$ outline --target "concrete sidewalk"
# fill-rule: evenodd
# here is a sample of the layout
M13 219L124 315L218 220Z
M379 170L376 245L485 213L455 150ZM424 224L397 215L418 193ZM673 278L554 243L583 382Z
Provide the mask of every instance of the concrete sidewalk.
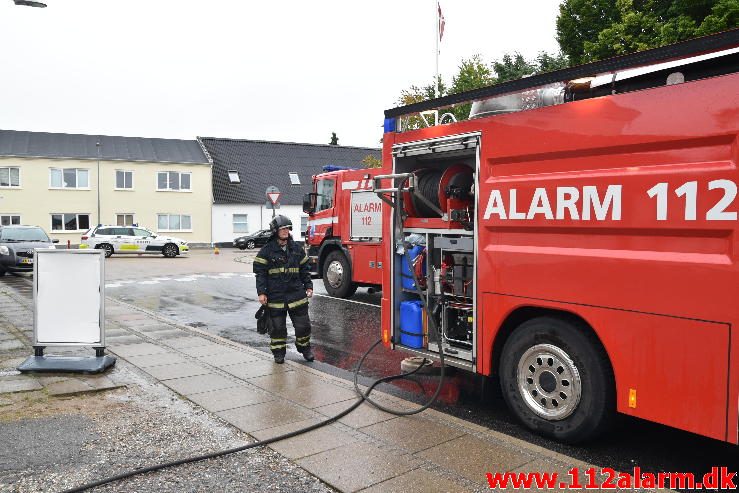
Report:
M589 465L531 444L432 410L409 417L397 417L365 404L336 423L300 436L273 444L270 447L335 489L345 492L426 492L489 491L486 472L557 472L567 481L567 470L578 466L583 472ZM110 300L107 304L107 349L120 358L118 365L131 365L181 396L257 439L265 439L313 424L348 408L357 399L352 383L312 369L307 365L288 360L284 365L274 365L271 355L191 328L164 321L138 308ZM68 376L0 375L0 393L45 388L50 391L77 392L113 388L123 384L104 376ZM6 329L0 344L28 346L30 335L27 327ZM418 405L375 391L377 400L399 409L411 409Z

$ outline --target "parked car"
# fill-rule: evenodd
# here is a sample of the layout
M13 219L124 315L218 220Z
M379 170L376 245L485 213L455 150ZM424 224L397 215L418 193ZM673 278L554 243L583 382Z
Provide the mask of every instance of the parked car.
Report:
M91 229L82 236L79 248L104 249L106 258L114 254L160 254L168 258L173 258L180 254L189 252L189 247L186 241L173 237L158 235L144 228L100 225Z
M271 235L270 230L266 229L267 230L260 230L254 233L236 238L233 243L235 247L237 247L242 250L247 249L252 249L263 246L267 243Z
M51 240L42 228L35 226L10 225L6 226L0 226L0 276L4 276L8 272L33 272L34 249L39 248L43 248L54 249L59 240Z

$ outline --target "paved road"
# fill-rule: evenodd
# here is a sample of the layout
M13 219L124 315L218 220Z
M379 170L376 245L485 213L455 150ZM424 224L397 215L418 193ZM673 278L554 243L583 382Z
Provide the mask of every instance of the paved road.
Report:
M237 252L227 251L218 257L201 255L168 263L162 258L112 258L106 265L107 295L219 335L267 351L268 339L256 333L253 313L258 309L251 266L233 261L243 256ZM684 471L702 473L717 465L739 471L739 456L737 447L654 424L624 417L619 420L615 429L596 443L573 447L543 439L521 428L507 410L497 389L497 382L461 372L452 372L444 387L438 409L594 464L628 470L637 465L648 471ZM362 354L379 336L379 295L369 295L362 289L351 301L339 300L327 296L319 280L316 284L316 296L311 304L315 352L322 370L348 378ZM373 377L396 373L404 354L379 348L376 354L368 360L366 374ZM416 383L404 383L396 392L419 401L434 390L435 380L427 376ZM3 281L6 285L19 285L11 278ZM288 356L298 361L299 356L293 352Z

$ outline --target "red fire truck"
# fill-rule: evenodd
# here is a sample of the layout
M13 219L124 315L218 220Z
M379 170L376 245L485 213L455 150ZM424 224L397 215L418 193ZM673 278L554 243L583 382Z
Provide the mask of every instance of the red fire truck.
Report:
M351 297L360 286L379 290L382 280L382 202L372 190L373 179L379 169L344 169L327 165L324 173L313 176L313 192L304 196L304 210L309 216L306 243L313 276L322 278L326 290L330 295L342 298Z
M484 375L498 375L507 405L528 428L563 441L576 442L591 438L606 428L618 412L729 442L738 443L739 343L733 332L739 325L739 242L737 185L739 178L739 31L735 30L695 40L386 111L382 175L375 177L375 192L390 205L384 213L385 267L383 273L382 336L387 345L438 360L441 350L448 364ZM439 109L472 101L469 120L434 125ZM403 131L406 123L430 121L428 128ZM411 269L419 275L418 285L407 277ZM438 336L432 329L428 316L439 326ZM412 234L425 240L409 242Z

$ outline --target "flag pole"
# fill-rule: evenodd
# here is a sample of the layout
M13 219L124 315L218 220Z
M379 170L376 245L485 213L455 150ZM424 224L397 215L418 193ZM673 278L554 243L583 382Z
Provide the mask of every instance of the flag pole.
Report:
M439 16L440 6L438 0L434 0L435 14L436 23L435 34L435 69L434 92L435 98L439 98L439 45L440 25L439 27L440 20Z

